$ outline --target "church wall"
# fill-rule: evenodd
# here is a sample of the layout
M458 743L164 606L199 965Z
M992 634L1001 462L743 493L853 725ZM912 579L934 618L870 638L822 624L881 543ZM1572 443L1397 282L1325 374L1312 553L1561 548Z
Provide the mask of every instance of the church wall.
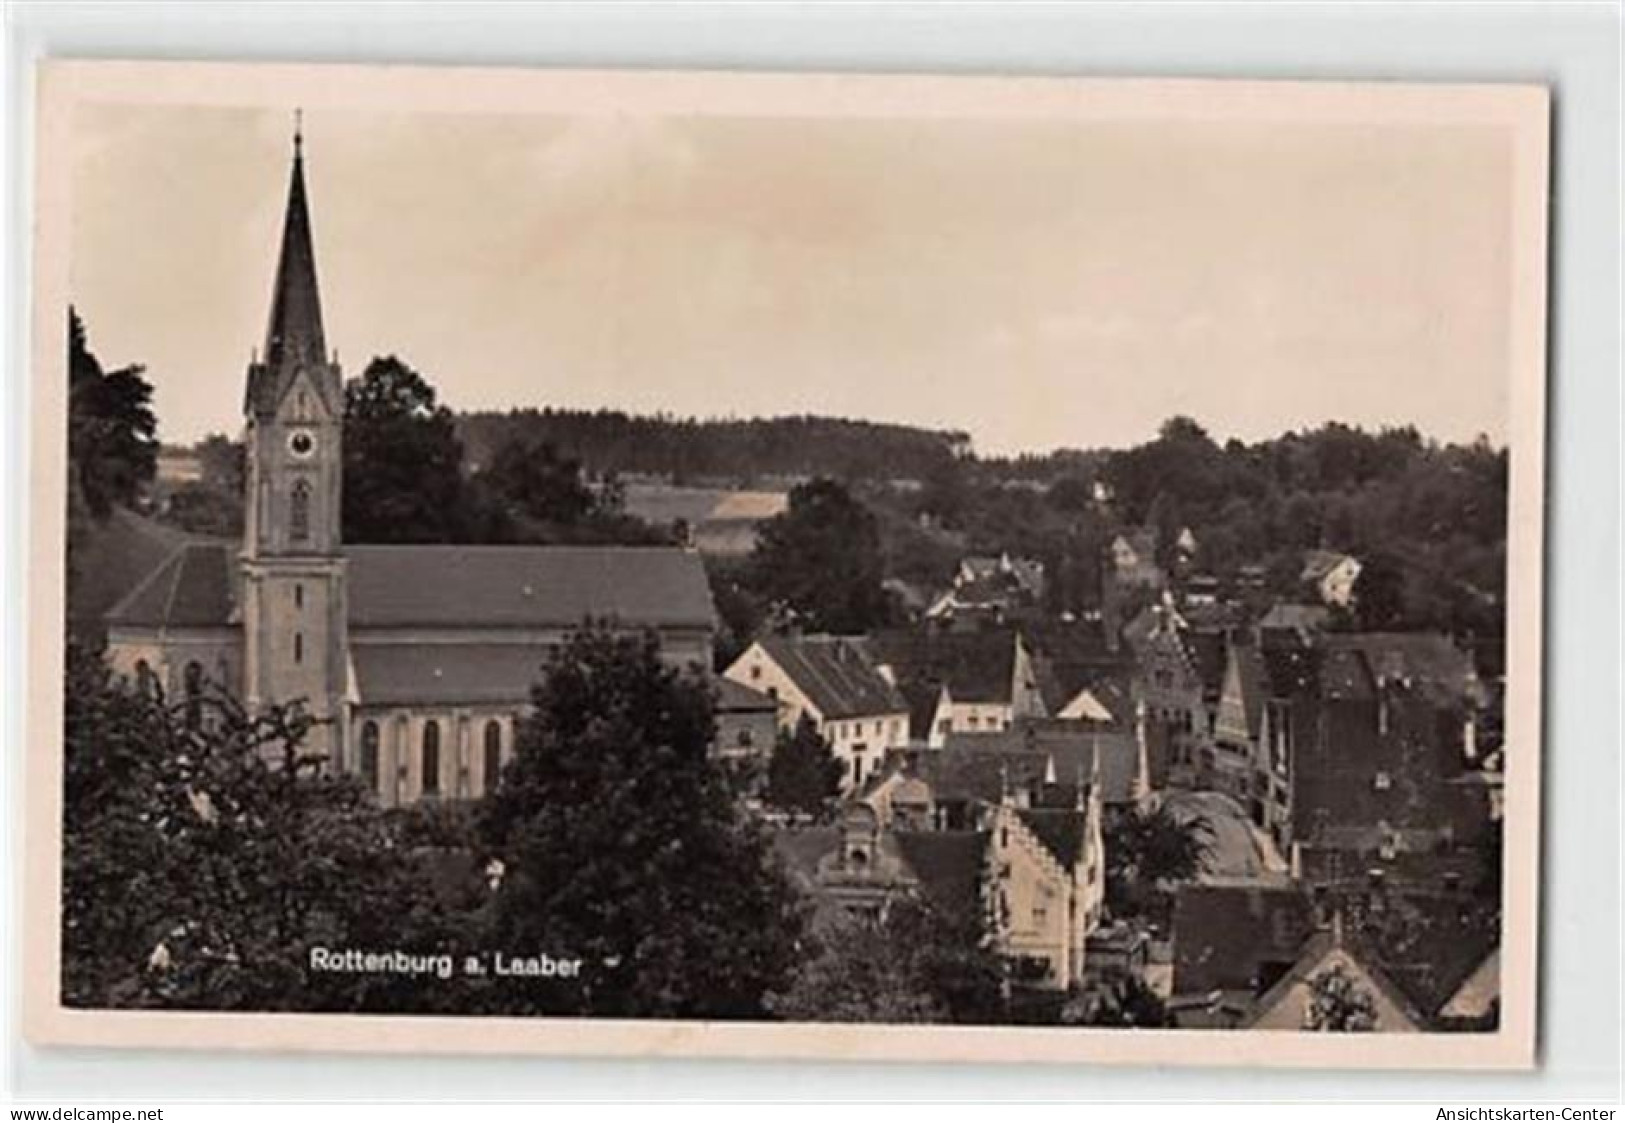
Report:
M513 757L516 708L509 706L479 705L467 706L446 705L421 707L356 707L350 722L350 752L345 771L363 777L367 766L368 723L375 723L379 732L375 794L385 807L407 806L425 799L451 800L480 798L489 791L496 777L487 775L485 745L487 723L496 722L500 733L499 769ZM431 773L425 772L425 732L431 721L438 726L438 766L432 774L438 783L427 785Z
M115 673L135 682L138 677L140 665L144 663L169 698L182 698L186 688L186 669L189 663L197 663L206 686L220 689L239 697L242 685L241 634L237 629L201 629L165 629L162 634L153 629L114 629L108 636L107 662Z

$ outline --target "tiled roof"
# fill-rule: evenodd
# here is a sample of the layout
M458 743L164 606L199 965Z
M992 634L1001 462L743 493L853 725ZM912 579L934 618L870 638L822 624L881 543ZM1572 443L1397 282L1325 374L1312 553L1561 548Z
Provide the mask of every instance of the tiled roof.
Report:
M769 696L727 678L719 676L712 681L717 693L716 707L718 711L735 712L777 712L777 702Z
M503 644L380 644L352 643L350 650L359 698L363 705L421 704L426 705L475 704L521 705L529 699L532 685L538 680L550 654L544 646Z
M461 546L348 546L348 617L352 627L575 627L587 620L616 620L635 626L710 627L714 619L708 584L699 557L683 550L657 547ZM132 626L222 626L231 622L239 578L234 544L212 542L184 544L109 612L108 624Z
M106 618L109 626L168 628L185 627L222 627L232 623L238 579L234 550L222 542L194 542L181 545L109 611Z
M1277 602L1259 619L1257 627L1264 630L1275 630L1290 631L1307 634L1320 631L1327 626L1331 618L1330 610L1323 605L1311 605L1282 602Z
M974 831L899 831L892 834L905 863L933 902L953 910L975 910L979 903L984 858L988 834Z
M715 615L702 562L695 553L668 547L369 545L347 547L349 619L353 627L576 627L588 619L618 621L637 626L711 627Z
M1131 802L1138 796L1135 783L1139 768L1139 746L1133 735L1116 731L1080 732L1051 726L982 734L952 734L937 757L993 757L1010 767L1012 784L1025 781L1035 773L1041 778L1052 764L1056 783L1071 785L1091 775L1092 757L1098 753L1103 801L1109 804ZM996 800L1000 794L996 787L988 798Z
M1304 564L1300 577L1301 582L1319 582L1336 567L1349 557L1349 555L1337 552L1316 549L1305 552Z
M1261 973L1266 970L1283 971L1298 958L1301 947L1314 928L1311 907L1306 895L1296 888L1255 885L1210 885L1186 884L1178 889L1173 920L1174 961L1173 994L1205 994L1214 990L1242 991L1257 994L1276 980Z
M1044 845L1063 868L1071 868L1082 858L1087 837L1088 816L1086 812L1066 809L1028 808L1017 812L1018 817Z
M1469 655L1456 646L1448 636L1438 633L1365 633L1327 634L1322 642L1328 651L1357 650L1363 655L1374 677L1379 680L1407 680L1425 697L1436 705L1451 706L1479 697L1483 690Z
M875 634L872 645L877 664L890 665L898 682L932 687L946 684L955 701L966 702L1010 703L1012 699L1017 638L1014 631L998 629L979 632L957 633L892 630Z
M1317 931L1308 937L1290 968L1259 997L1245 1024L1252 1024L1283 1002L1296 987L1308 985L1328 958L1338 952L1354 963L1370 982L1411 1025L1421 1027L1426 1023L1406 993L1388 976L1379 963L1357 938L1344 939L1329 931ZM1379 1023L1376 1028L1381 1030L1394 1028Z
M1032 790L1044 784L1049 757L1023 748L1012 748L994 734L980 737L964 737L965 741L996 741L1000 743L948 750L923 750L909 755L906 765L910 773L927 783L937 803L976 801L992 804L1000 800L1006 788Z
M826 720L874 715L906 713L909 708L904 698L879 672L871 660L867 644L861 637L815 636L788 637L769 635L757 641L774 661L807 696Z

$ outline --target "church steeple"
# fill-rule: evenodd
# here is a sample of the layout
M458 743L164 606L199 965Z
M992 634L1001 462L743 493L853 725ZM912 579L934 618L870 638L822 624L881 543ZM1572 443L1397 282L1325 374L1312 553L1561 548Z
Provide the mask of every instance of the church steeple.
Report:
M285 372L288 368L323 363L327 357L322 321L311 230L304 179L301 126L296 120L292 168L282 238L263 355L265 365L273 372Z

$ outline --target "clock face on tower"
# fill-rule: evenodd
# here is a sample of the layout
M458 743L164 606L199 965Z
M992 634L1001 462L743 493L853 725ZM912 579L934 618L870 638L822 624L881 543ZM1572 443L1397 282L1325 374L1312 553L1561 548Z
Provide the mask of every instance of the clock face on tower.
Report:
M317 446L317 439L315 434L309 430L299 429L289 434L287 441L287 446L291 454L298 459L307 459L315 453Z

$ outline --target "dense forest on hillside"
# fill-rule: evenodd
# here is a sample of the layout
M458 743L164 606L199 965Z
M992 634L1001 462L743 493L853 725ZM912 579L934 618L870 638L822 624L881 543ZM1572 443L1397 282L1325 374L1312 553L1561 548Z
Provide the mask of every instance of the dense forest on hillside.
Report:
M457 416L458 435L474 465L488 464L502 446L518 439L552 446L561 456L580 462L591 474L640 474L669 476L674 484L702 480L750 484L769 479L828 477L845 481L899 477L919 479L969 447L966 433L845 419L803 416L741 420L702 420L665 415L635 416L611 410L591 411L528 409L505 412L464 413Z

